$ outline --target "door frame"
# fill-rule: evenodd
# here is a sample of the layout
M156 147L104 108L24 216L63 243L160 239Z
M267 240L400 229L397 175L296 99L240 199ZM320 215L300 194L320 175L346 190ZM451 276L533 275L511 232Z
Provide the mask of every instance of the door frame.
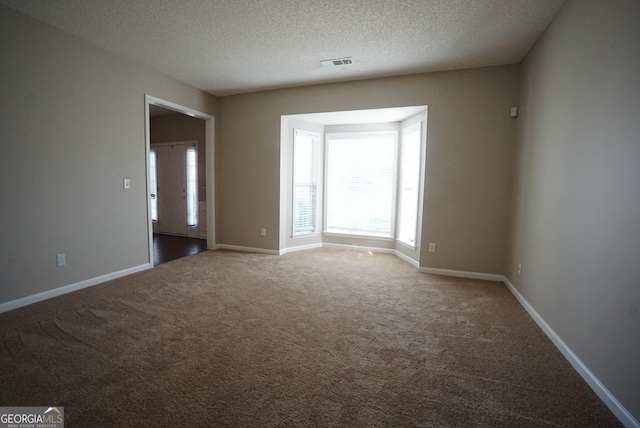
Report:
M152 144L151 143L150 148L151 149L155 147L157 152L157 146L178 146L195 147L197 159L199 159L199 145L197 140L189 140L187 141L164 142ZM190 231L190 227L187 223L187 219L185 218L186 233L183 235L176 235L179 236L183 236L193 238L198 238L200 235L196 230L195 237L193 232ZM158 201L160 200L159 191L158 191L156 196ZM159 228L160 222L155 223L156 229ZM156 166L156 173L158 173L158 166ZM155 180L159 181L158 175ZM160 217L159 212L158 213L158 217ZM199 169L196 164L196 168ZM157 231L153 233L158 233ZM185 204L186 206L186 199ZM185 178L186 181L186 175ZM206 183L205 186L206 189ZM158 207L159 210L159 204Z
M151 207L149 194L150 184L150 178L149 155L151 144L149 106L154 105L169 109L205 121L205 155L206 209L207 249L211 250L216 249L216 244L215 199L215 117L211 115L165 100L146 94L145 95L145 153L146 185L145 197L147 209L148 239L148 246L149 264L153 267L153 224L151 218Z

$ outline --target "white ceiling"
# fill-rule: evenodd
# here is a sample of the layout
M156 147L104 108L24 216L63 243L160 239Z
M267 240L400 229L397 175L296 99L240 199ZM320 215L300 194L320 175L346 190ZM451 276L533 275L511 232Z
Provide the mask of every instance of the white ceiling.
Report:
M562 6L566 0L159 0L0 0L0 2L92 43L137 61L215 95L220 96L260 90L330 82L517 63L522 59ZM353 64L339 67L322 67L320 60L353 57Z

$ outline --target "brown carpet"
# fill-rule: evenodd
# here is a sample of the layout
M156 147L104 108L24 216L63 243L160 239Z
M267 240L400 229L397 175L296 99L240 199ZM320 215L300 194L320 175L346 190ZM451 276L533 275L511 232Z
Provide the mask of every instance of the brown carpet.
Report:
M66 427L193 427L216 426L241 427L405 427L564 427L621 426L530 318L503 284L421 274L394 256L361 252L320 249L278 256L222 251L206 252L159 266L153 269L0 315L0 405L65 406Z

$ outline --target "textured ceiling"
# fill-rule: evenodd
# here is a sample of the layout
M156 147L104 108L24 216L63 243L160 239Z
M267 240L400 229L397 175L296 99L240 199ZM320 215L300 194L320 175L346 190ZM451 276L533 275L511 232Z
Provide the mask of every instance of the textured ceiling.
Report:
M92 43L147 65L157 70L218 96L269 89L318 83L517 63L522 59L566 0L149 0L0 0L0 2ZM353 65L335 67L322 67L320 60L353 56Z

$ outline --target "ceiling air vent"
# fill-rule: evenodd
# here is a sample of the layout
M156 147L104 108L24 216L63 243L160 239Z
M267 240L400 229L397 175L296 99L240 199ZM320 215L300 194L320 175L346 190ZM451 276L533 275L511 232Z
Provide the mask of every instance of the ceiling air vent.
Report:
M322 66L331 66L329 67L335 66L350 65L353 63L351 57L345 57L347 58L343 58L326 60L321 61Z

